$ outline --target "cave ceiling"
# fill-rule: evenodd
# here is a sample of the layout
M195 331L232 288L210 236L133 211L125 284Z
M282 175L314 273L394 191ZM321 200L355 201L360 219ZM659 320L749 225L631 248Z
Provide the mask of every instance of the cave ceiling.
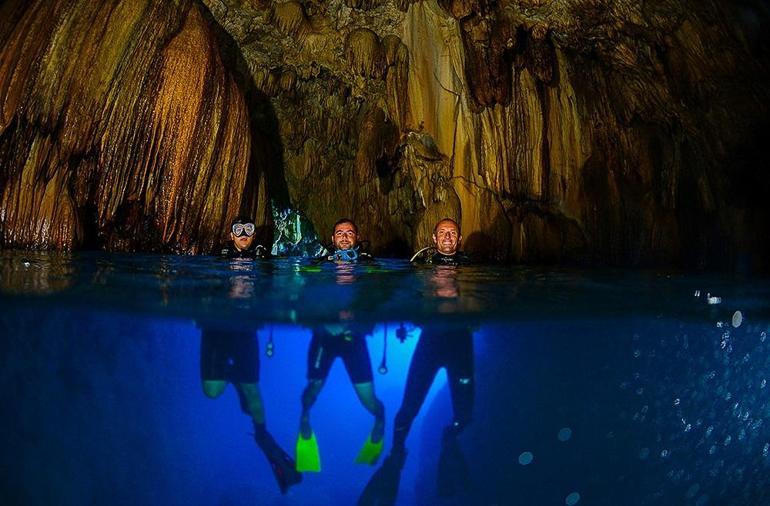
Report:
M435 220L448 215L461 222L466 250L483 258L526 262L578 262L629 265L711 265L763 257L769 246L756 230L766 230L770 217L758 200L770 186L761 155L768 100L768 10L761 2L586 0L431 0L259 1L253 0L7 1L2 6L0 69L0 229L4 246L64 249L91 246L122 250L165 250L196 254L214 246L235 213L253 214L270 240L271 206L300 210L324 239L339 216L354 217L374 253L404 255L428 243Z

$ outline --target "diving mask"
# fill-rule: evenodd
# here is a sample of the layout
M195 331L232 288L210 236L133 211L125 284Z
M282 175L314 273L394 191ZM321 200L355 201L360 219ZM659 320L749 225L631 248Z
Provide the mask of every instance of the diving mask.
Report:
M353 262L357 260L359 255L358 248L357 247L344 250L335 250L332 258L336 261Z
M232 232L236 237L240 237L244 235L250 237L254 235L256 228L254 223L236 223L232 225Z

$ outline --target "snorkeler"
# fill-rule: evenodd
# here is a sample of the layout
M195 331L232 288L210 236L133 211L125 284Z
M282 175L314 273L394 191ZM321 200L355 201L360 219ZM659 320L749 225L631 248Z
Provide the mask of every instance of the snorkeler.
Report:
M330 255L318 258L315 262L323 262L325 261L343 263L358 262L370 262L374 260L370 254L362 250L358 240L358 230L356 224L350 219L346 218L342 218L335 223L333 227L332 242L334 250Z
M402 470L407 456L406 441L412 425L440 368L446 369L453 409L453 420L443 431L437 485L439 495L445 497L453 496L469 487L469 472L457 438L471 421L475 393L473 333L469 326L447 323L431 323L424 326L410 363L403 400L395 419L392 448L382 465L369 481L358 501L358 505L395 505ZM457 250L461 238L457 224L452 220L444 219L438 223L435 230L444 230L433 236L439 253L449 258L459 254ZM455 299L459 296L456 280L456 268L441 260L434 277L437 297ZM467 256L462 261L467 263Z
M260 367L258 339L254 328L233 328L207 323L201 326L201 344L200 367L203 390L207 397L215 399L222 395L228 383L232 383L238 394L242 411L253 419L255 441L268 460L281 492L285 494L290 486L302 482L302 476L295 468L295 462L276 442L266 428L264 407L259 386Z
M253 220L247 217L238 217L231 223L230 235L231 243L221 248L219 251L220 256L228 259L241 258L253 259L258 258L265 258L269 257L269 252L262 244L254 244L255 240L256 226Z
M302 394L302 411L296 448L297 470L319 472L321 468L317 441L310 423L310 411L324 385L332 365L338 357L342 359L360 402L375 419L374 426L356 459L356 463L374 465L379 458L383 445L385 421L384 405L375 395L372 370L366 337L372 330L353 323L353 310L344 310L339 313L340 323L314 327L308 355L308 383ZM320 260L338 262L337 283L343 285L349 285L356 279L349 264L363 260L372 260L371 256L357 250L357 232L355 224L351 220L343 219L334 224L332 240L335 248L334 254Z
M432 237L434 245L419 250L411 259L414 262L426 264L447 265L466 265L471 262L469 257L459 249L462 239L459 224L454 220L450 218L444 218L435 225Z

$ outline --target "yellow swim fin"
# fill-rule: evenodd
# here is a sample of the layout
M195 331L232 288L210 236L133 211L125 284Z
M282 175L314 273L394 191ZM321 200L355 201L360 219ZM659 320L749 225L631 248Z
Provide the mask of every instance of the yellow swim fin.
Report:
M371 433L367 439L356 458L354 463L361 464L375 465L378 460L383 448L384 437L377 442L376 443L372 442Z
M300 472L321 472L320 456L317 442L314 432L309 439L303 439L301 432L298 436L296 446L296 470Z

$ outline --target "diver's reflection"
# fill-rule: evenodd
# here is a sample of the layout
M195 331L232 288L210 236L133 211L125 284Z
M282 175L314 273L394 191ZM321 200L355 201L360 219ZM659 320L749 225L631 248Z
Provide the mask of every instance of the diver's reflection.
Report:
M469 472L457 438L471 421L475 393L473 336L472 328L466 325L447 323L429 323L424 326L410 363L403 400L395 419L392 450L368 484L359 499L359 505L380 505L395 504L401 475L407 454L406 441L412 425L439 370L445 367L453 408L453 420L443 430L437 487L440 496L453 496L468 489L469 483ZM458 296L456 277L446 271L455 267L442 266L435 271L432 282L439 287L435 294L453 298Z

